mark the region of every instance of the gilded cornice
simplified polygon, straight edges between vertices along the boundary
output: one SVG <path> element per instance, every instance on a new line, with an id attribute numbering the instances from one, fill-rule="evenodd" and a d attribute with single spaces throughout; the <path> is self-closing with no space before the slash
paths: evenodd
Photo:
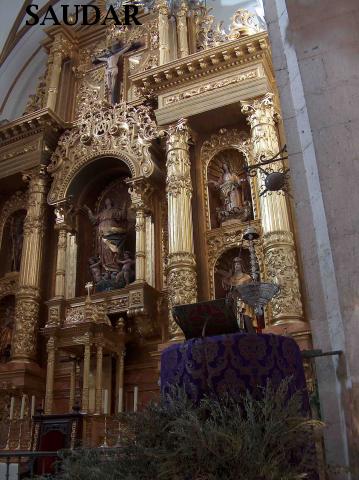
<path id="1" fill-rule="evenodd" d="M 42 133 L 48 134 L 51 138 L 56 134 L 60 135 L 61 131 L 65 129 L 67 125 L 62 119 L 49 109 L 45 108 L 25 115 L 0 127 L 0 161 L 2 158 L 2 148 L 23 139 Z"/>
<path id="2" fill-rule="evenodd" d="M 159 93 L 165 90 L 171 89 L 194 80 L 198 80 L 209 75 L 230 69 L 230 68 L 255 62 L 265 57 L 267 66 L 268 73 L 272 74 L 268 36 L 266 32 L 259 33 L 236 40 L 224 43 L 218 46 L 192 54 L 188 56 L 131 76 L 130 79 L 140 91 L 151 91 L 151 93 Z"/>

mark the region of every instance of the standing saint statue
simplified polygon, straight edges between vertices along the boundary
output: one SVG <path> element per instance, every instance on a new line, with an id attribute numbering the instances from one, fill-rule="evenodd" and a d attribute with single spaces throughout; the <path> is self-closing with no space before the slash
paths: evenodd
<path id="1" fill-rule="evenodd" d="M 220 222 L 230 217 L 234 218 L 238 217 L 240 220 L 244 221 L 248 219 L 250 214 L 250 202 L 243 200 L 243 183 L 247 182 L 244 178 L 240 178 L 237 174 L 231 171 L 229 166 L 227 163 L 223 163 L 222 168 L 222 175 L 218 181 L 210 180 L 207 183 L 213 185 L 220 190 L 223 205 L 223 209 L 219 209 L 218 214 Z"/>
<path id="2" fill-rule="evenodd" d="M 121 210 L 116 207 L 110 198 L 106 198 L 104 202 L 105 206 L 98 214 L 94 214 L 89 207 L 85 205 L 84 207 L 87 211 L 91 222 L 96 225 L 97 241 L 97 254 L 99 258 L 99 262 L 106 271 L 119 271 L 118 262 L 126 237 L 127 231 L 127 207 L 125 202 Z"/>

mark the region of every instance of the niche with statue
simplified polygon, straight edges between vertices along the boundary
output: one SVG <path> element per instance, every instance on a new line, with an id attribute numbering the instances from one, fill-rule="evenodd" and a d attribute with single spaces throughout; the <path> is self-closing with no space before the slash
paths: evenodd
<path id="1" fill-rule="evenodd" d="M 234 222 L 245 222 L 253 218 L 250 186 L 244 169 L 245 163 L 243 156 L 238 150 L 231 148 L 218 152 L 212 159 L 208 166 L 207 177 L 209 200 L 210 218 L 211 228 L 216 228 Z"/>

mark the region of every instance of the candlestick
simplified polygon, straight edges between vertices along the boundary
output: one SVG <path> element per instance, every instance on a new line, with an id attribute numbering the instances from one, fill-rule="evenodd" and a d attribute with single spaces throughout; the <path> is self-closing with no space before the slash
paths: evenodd
<path id="1" fill-rule="evenodd" d="M 103 411 L 104 415 L 107 415 L 108 413 L 108 390 L 106 389 L 104 389 L 103 394 L 104 395 L 103 400 Z"/>
<path id="2" fill-rule="evenodd" d="M 32 418 L 35 414 L 35 408 L 36 400 L 35 395 L 32 395 L 31 400 L 31 416 Z"/>
<path id="3" fill-rule="evenodd" d="M 134 406 L 133 411 L 136 412 L 137 412 L 138 402 L 138 386 L 135 386 L 134 389 Z"/>
<path id="4" fill-rule="evenodd" d="M 23 394 L 21 402 L 20 417 L 21 421 L 24 418 L 25 404 L 26 397 L 25 394 Z"/>
<path id="5" fill-rule="evenodd" d="M 12 396 L 11 399 L 10 406 L 9 419 L 12 420 L 13 420 L 14 413 L 15 397 Z"/>
<path id="6" fill-rule="evenodd" d="M 123 389 L 121 386 L 119 389 L 118 407 L 118 413 L 124 412 L 123 411 Z"/>

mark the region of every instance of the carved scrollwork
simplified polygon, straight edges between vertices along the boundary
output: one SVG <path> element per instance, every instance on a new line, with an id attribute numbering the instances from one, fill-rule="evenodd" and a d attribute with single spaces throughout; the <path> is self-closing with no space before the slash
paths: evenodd
<path id="1" fill-rule="evenodd" d="M 150 142 L 159 135 L 156 124 L 152 118 L 148 107 L 141 105 L 137 107 L 130 106 L 125 103 L 110 105 L 105 102 L 98 102 L 82 109 L 74 128 L 65 132 L 61 137 L 47 170 L 54 178 L 48 199 L 50 204 L 63 199 L 66 195 L 67 188 L 78 171 L 95 157 L 106 156 L 113 156 L 122 160 L 129 168 L 133 177 L 149 177 L 155 168 L 149 150 Z"/>
<path id="2" fill-rule="evenodd" d="M 32 298 L 25 298 L 17 297 L 15 312 L 16 318 L 15 331 L 13 345 L 13 358 L 35 358 L 37 346 L 37 335 L 36 333 L 39 315 L 39 302 Z"/>
<path id="3" fill-rule="evenodd" d="M 193 268 L 181 266 L 181 268 L 175 268 L 170 270 L 168 274 L 168 300 L 170 312 L 174 305 L 187 304 L 195 303 L 197 300 L 197 277 L 196 272 Z M 169 331 L 171 336 L 174 337 L 178 335 L 183 335 L 179 327 L 174 321 L 170 313 L 170 318 Z"/>
<path id="4" fill-rule="evenodd" d="M 301 319 L 303 316 L 296 258 L 293 239 L 291 232 L 273 232 L 265 235 L 264 240 L 264 257 L 266 274 L 267 280 L 279 284 L 281 289 L 278 295 L 271 301 L 273 319 L 273 323 L 280 322 L 282 318 L 289 319 Z"/>

